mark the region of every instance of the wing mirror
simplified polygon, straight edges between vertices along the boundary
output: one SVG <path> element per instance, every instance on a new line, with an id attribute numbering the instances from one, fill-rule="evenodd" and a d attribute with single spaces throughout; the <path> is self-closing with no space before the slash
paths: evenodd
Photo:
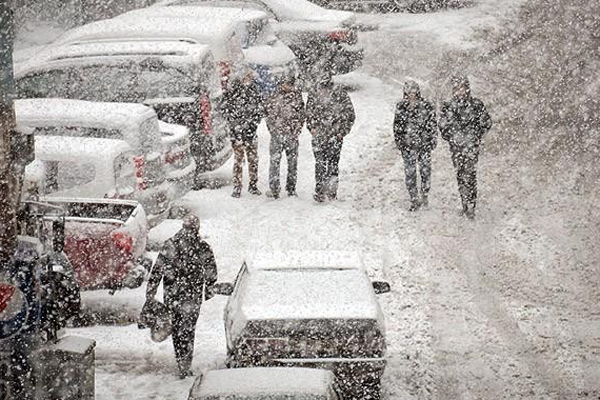
<path id="1" fill-rule="evenodd" d="M 372 284 L 374 290 L 376 294 L 382 294 L 390 292 L 391 290 L 390 284 L 388 282 L 380 281 L 373 281 Z"/>
<path id="2" fill-rule="evenodd" d="M 230 296 L 233 292 L 234 287 L 232 283 L 226 282 L 222 282 L 224 283 L 217 283 L 212 286 L 212 293 L 215 294 L 227 296 Z"/>

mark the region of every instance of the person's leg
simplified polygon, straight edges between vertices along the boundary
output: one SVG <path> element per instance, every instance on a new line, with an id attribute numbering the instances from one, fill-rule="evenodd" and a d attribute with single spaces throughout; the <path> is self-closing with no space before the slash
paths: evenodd
<path id="1" fill-rule="evenodd" d="M 328 195 L 329 199 L 333 200 L 337 198 L 337 193 L 339 181 L 339 164 L 343 143 L 343 139 L 334 139 L 330 144 L 328 155 L 328 181 L 327 185 Z"/>
<path id="2" fill-rule="evenodd" d="M 325 150 L 323 140 L 322 138 L 313 137 L 312 142 L 313 152 L 315 159 L 315 200 L 320 201 L 324 201 L 324 189 L 326 169 L 325 156 Z"/>
<path id="3" fill-rule="evenodd" d="M 421 151 L 419 154 L 419 167 L 421 179 L 421 205 L 425 207 L 429 206 L 428 197 L 431 186 L 431 151 Z"/>
<path id="4" fill-rule="evenodd" d="M 251 194 L 260 195 L 261 193 L 257 186 L 258 182 L 258 139 L 256 139 L 251 142 L 245 144 L 246 154 L 248 159 L 249 179 L 249 191 Z"/>
<path id="5" fill-rule="evenodd" d="M 286 141 L 286 145 L 285 149 L 286 153 L 288 171 L 287 175 L 286 190 L 288 195 L 292 196 L 296 195 L 297 175 L 298 158 L 299 150 L 299 141 L 297 136 L 289 136 Z"/>
<path id="6" fill-rule="evenodd" d="M 476 163 L 476 159 L 470 159 L 465 162 L 465 183 L 464 181 L 465 189 L 465 193 L 467 208 L 467 217 L 473 219 L 475 215 L 475 211 L 477 196 L 477 184 Z"/>
<path id="7" fill-rule="evenodd" d="M 465 161 L 464 157 L 460 151 L 454 150 L 452 153 L 452 159 L 456 172 L 458 187 L 459 194 L 461 199 L 462 211 L 463 214 L 466 214 L 468 208 L 467 205 L 467 201 L 465 189 L 465 172 L 464 167 Z"/>
<path id="8" fill-rule="evenodd" d="M 173 330 L 173 342 L 180 375 L 180 377 L 189 376 L 193 357 L 196 324 L 198 319 L 200 309 L 200 305 L 191 304 L 185 309 L 181 309 L 174 313 Z M 177 318 L 177 324 L 174 322 Z"/>
<path id="9" fill-rule="evenodd" d="M 276 133 L 272 133 L 270 141 L 270 157 L 269 180 L 270 191 L 273 197 L 275 198 L 279 197 L 280 189 L 280 166 L 284 144 L 282 135 Z"/>
<path id="10" fill-rule="evenodd" d="M 239 197 L 241 192 L 242 186 L 243 167 L 244 159 L 244 146 L 237 142 L 232 142 L 232 147 L 234 156 L 233 175 L 233 197 Z"/>
<path id="11" fill-rule="evenodd" d="M 408 191 L 411 204 L 409 210 L 414 211 L 418 209 L 419 202 L 418 201 L 417 171 L 417 166 L 418 156 L 417 152 L 413 150 L 402 150 L 402 156 L 404 165 L 405 175 L 405 183 Z"/>

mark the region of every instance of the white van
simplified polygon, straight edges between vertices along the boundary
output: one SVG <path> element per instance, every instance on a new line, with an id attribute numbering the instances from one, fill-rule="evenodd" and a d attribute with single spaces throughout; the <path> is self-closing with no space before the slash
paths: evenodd
<path id="1" fill-rule="evenodd" d="M 184 126 L 190 131 L 191 152 L 196 164 L 196 176 L 205 171 L 219 168 L 231 155 L 226 124 L 217 110 L 221 93 L 220 79 L 209 46 L 177 40 L 168 41 L 137 38 L 129 40 L 100 40 L 96 42 L 74 43 L 64 46 L 51 46 L 35 57 L 15 68 L 16 90 L 18 98 L 59 98 L 85 100 L 100 102 L 137 103 L 149 105 L 154 109 L 161 121 Z M 186 148 L 185 139 L 181 134 L 173 134 L 173 129 L 168 128 L 162 132 L 166 152 L 174 151 L 180 154 L 172 157 L 166 154 L 167 169 L 178 175 L 186 175 L 181 169 L 192 169 L 177 149 Z M 176 161 L 175 165 L 171 165 L 168 160 Z"/>
<path id="2" fill-rule="evenodd" d="M 155 158 L 157 153 L 162 154 L 167 181 L 171 184 L 172 199 L 180 197 L 191 190 L 195 168 L 195 163 L 190 154 L 189 132 L 183 127 L 160 126 L 156 113 L 152 108 L 143 105 L 127 103 L 111 103 L 58 99 L 26 99 L 14 101 L 18 127 L 22 129 L 32 129 L 34 135 L 87 137 L 123 140 L 129 144 L 138 157 Z"/>
<path id="3" fill-rule="evenodd" d="M 25 180 L 23 191 L 28 194 L 47 197 L 76 198 L 101 198 L 130 199 L 138 201 L 145 209 L 150 227 L 154 226 L 166 218 L 170 209 L 169 186 L 166 182 L 161 155 L 157 153 L 144 158 L 138 155 L 125 140 L 92 138 L 36 135 L 35 140 L 35 161 L 26 167 Z"/>

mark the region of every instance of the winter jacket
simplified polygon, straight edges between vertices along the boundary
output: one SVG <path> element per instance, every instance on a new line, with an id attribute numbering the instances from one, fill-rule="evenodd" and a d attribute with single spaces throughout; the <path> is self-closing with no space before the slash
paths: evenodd
<path id="1" fill-rule="evenodd" d="M 470 96 L 463 100 L 454 98 L 443 104 L 439 122 L 439 126 L 442 138 L 449 142 L 451 151 L 456 152 L 462 152 L 466 149 L 478 151 L 481 140 L 486 132 L 492 127 L 492 121 L 482 101 L 476 98 Z"/>
<path id="2" fill-rule="evenodd" d="M 397 147 L 401 150 L 420 150 L 431 151 L 437 146 L 437 126 L 435 109 L 431 103 L 423 99 L 419 99 L 415 104 L 411 104 L 408 100 L 405 99 L 397 103 L 396 108 L 394 122 L 394 136 Z"/>
<path id="3" fill-rule="evenodd" d="M 163 279 L 164 297 L 164 302 L 166 306 L 172 309 L 185 302 L 192 302 L 199 305 L 202 301 L 205 288 L 209 289 L 217 280 L 217 268 L 215 258 L 210 245 L 197 234 L 187 234 L 182 230 L 165 243 L 153 268 L 147 285 L 147 295 L 152 298 L 155 296 L 159 283 Z"/>
<path id="4" fill-rule="evenodd" d="M 284 92 L 278 91 L 273 94 L 267 103 L 266 110 L 266 122 L 268 130 L 272 134 L 292 135 L 296 136 L 300 135 L 302 127 L 305 121 L 305 109 L 301 91 L 296 89 L 290 92 Z"/>
<path id="5" fill-rule="evenodd" d="M 349 134 L 355 120 L 355 111 L 351 100 L 346 90 L 340 87 L 336 87 L 330 90 L 330 96 L 324 97 L 317 91 L 310 94 L 307 101 L 306 111 L 307 117 L 307 128 L 314 133 L 316 137 L 324 137 L 345 136 Z"/>
<path id="6" fill-rule="evenodd" d="M 224 116 L 228 123 L 230 131 L 230 136 L 233 141 L 240 141 L 251 142 L 255 140 L 257 136 L 257 128 L 264 115 L 264 109 L 263 100 L 258 86 L 254 83 L 244 84 L 239 81 L 234 81 L 225 92 L 222 100 L 223 104 L 222 111 Z"/>

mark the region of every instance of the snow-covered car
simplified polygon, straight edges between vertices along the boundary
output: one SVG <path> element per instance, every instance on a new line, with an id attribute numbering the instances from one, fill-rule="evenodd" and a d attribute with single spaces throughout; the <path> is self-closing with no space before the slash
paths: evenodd
<path id="1" fill-rule="evenodd" d="M 170 199 L 177 199 L 191 190 L 195 171 L 195 162 L 191 156 L 189 138 L 189 133 L 185 127 L 159 123 L 155 111 L 151 108 L 143 105 L 127 103 L 110 103 L 60 99 L 24 99 L 15 101 L 15 111 L 20 129 L 32 129 L 34 135 L 64 136 L 71 137 L 91 137 L 124 140 L 130 145 L 142 162 L 148 157 L 154 157 L 153 153 L 160 152 L 164 161 L 167 180 L 171 186 L 172 191 Z"/>
<path id="2" fill-rule="evenodd" d="M 270 367 L 268 368 L 242 368 L 207 371 L 196 379 L 190 391 L 188 400 L 271 400 L 286 399 L 309 400 L 344 400 L 334 376 L 330 371 L 308 368 L 286 368 Z"/>
<path id="3" fill-rule="evenodd" d="M 27 166 L 23 191 L 31 196 L 37 196 L 69 198 L 107 198 L 135 200 L 141 203 L 147 215 L 149 225 L 154 226 L 166 218 L 171 206 L 169 185 L 166 179 L 161 155 L 157 153 L 141 159 L 129 144 L 122 140 L 81 137 L 70 137 L 37 135 L 35 139 L 35 160 Z"/>
<path id="4" fill-rule="evenodd" d="M 355 15 L 350 12 L 325 9 L 307 0 L 162 0 L 153 7 L 190 6 L 231 7 L 255 9 L 267 13 L 276 34 L 295 54 L 299 61 L 303 74 L 309 79 L 317 77 L 325 70 L 329 71 L 334 74 L 345 74 L 358 68 L 362 63 L 364 55 L 364 49 L 358 38 L 358 27 Z"/>
<path id="5" fill-rule="evenodd" d="M 134 201 L 107 199 L 60 198 L 41 198 L 41 203 L 31 202 L 28 206 L 34 209 L 38 204 L 46 204 L 58 207 L 61 212 L 61 219 L 64 223 L 64 251 L 74 271 L 76 280 L 81 290 L 94 289 L 120 289 L 124 287 L 134 288 L 141 285 L 147 272 L 146 266 L 149 261 L 145 257 L 147 234 L 146 214 L 140 204 Z M 44 215 L 44 224 L 49 228 L 54 220 L 51 215 Z M 30 214 L 36 214 L 33 209 Z"/>
<path id="6" fill-rule="evenodd" d="M 296 57 L 289 47 L 279 40 L 274 33 L 266 13 L 249 9 L 202 7 L 190 7 L 182 6 L 165 8 L 155 7 L 133 10 L 122 15 L 118 18 L 139 19 L 158 17 L 173 18 L 189 18 L 200 24 L 212 24 L 215 20 L 230 21 L 236 28 L 237 38 L 239 38 L 244 56 L 245 62 L 257 75 L 257 81 L 262 90 L 264 95 L 268 95 L 275 87 L 276 79 L 282 76 L 297 75 Z"/>
<path id="7" fill-rule="evenodd" d="M 50 47 L 26 63 L 17 66 L 15 70 L 17 96 L 21 98 L 62 98 L 106 102 L 116 102 L 143 103 L 152 107 L 163 122 L 182 125 L 189 129 L 191 152 L 196 164 L 196 174 L 220 167 L 231 155 L 226 124 L 217 110 L 221 94 L 220 79 L 209 46 L 174 39 L 170 41 L 138 37 L 130 40 L 122 39 L 99 39 Z M 186 160 L 180 150 L 186 147 L 186 139 L 183 134 L 173 135 L 171 129 L 164 134 L 168 139 L 163 141 L 166 153 L 179 150 L 179 154 L 165 155 L 168 170 L 182 179 L 191 169 L 191 160 Z M 170 164 L 169 160 L 176 160 L 175 166 Z"/>
<path id="8" fill-rule="evenodd" d="M 386 364 L 385 355 L 386 351 L 384 317 L 375 294 L 391 290 L 386 282 L 371 282 L 361 265 L 358 256 L 342 253 L 302 252 L 281 254 L 261 254 L 250 262 L 245 262 L 238 274 L 234 284 L 217 284 L 216 293 L 230 295 L 224 314 L 227 348 L 227 362 L 230 367 L 275 366 L 317 367 L 333 370 L 346 397 L 360 399 L 379 396 L 380 380 Z"/>

